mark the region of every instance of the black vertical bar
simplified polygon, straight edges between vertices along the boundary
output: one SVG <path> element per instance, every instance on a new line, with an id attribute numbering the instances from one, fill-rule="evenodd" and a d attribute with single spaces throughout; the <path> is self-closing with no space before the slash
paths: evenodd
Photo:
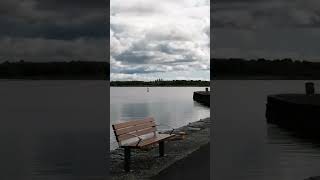
<path id="1" fill-rule="evenodd" d="M 126 172 L 129 172 L 130 170 L 130 162 L 131 154 L 130 153 L 131 149 L 127 147 L 125 148 L 124 149 L 125 157 L 125 161 L 124 168 Z"/>
<path id="2" fill-rule="evenodd" d="M 161 158 L 162 156 L 163 158 L 165 149 L 164 146 L 164 141 L 160 141 L 162 142 L 159 142 L 159 152 Z"/>

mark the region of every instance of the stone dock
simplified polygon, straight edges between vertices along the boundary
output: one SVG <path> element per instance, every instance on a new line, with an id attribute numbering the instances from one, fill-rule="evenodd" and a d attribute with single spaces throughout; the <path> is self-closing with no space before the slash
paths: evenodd
<path id="1" fill-rule="evenodd" d="M 194 92 L 193 96 L 193 100 L 202 104 L 206 106 L 210 107 L 210 90 L 209 92 L 207 88 L 206 91 L 198 91 Z"/>
<path id="2" fill-rule="evenodd" d="M 154 147 L 148 150 L 133 150 L 131 158 L 131 171 L 127 173 L 123 170 L 124 164 L 124 154 L 123 149 L 119 148 L 110 152 L 110 175 L 113 180 L 143 180 L 150 179 L 168 168 L 176 162 L 185 158 L 195 152 L 202 147 L 210 143 L 210 129 L 211 123 L 210 118 L 205 118 L 182 127 L 176 129 L 175 133 L 180 132 L 185 132 L 186 134 L 185 138 L 181 140 L 170 140 L 165 143 L 165 151 L 166 155 L 163 157 L 159 157 L 158 147 Z"/>
<path id="3" fill-rule="evenodd" d="M 318 177 L 311 177 L 304 180 L 320 180 L 320 176 L 316 176 Z"/>
<path id="4" fill-rule="evenodd" d="M 306 94 L 283 94 L 269 95 L 267 98 L 266 110 L 266 114 L 267 122 L 270 123 L 276 124 L 281 127 L 292 130 L 301 136 L 307 137 L 312 139 L 316 138 L 317 141 L 320 136 L 320 120 L 319 122 L 320 114 L 320 94 L 315 94 L 315 90 L 313 81 L 305 83 L 305 88 Z M 310 177 L 304 180 L 320 180 L 320 175 L 315 177 Z"/>
<path id="5" fill-rule="evenodd" d="M 320 94 L 307 95 L 305 94 L 280 94 L 276 95 L 271 95 L 267 97 L 267 102 L 266 117 L 268 123 L 273 123 L 285 128 L 290 129 L 307 134 L 314 135 L 320 135 L 320 120 L 319 122 L 320 114 Z"/>

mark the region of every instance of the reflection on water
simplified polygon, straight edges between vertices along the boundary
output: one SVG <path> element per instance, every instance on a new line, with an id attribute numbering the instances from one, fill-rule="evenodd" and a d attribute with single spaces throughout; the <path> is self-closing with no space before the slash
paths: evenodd
<path id="1" fill-rule="evenodd" d="M 62 132 L 57 135 L 53 134 L 39 134 L 32 140 L 34 140 L 32 152 L 32 173 L 33 177 L 51 177 L 53 176 L 62 178 L 71 177 L 73 178 L 78 177 L 103 176 L 105 170 L 105 166 L 103 166 L 104 152 L 105 146 L 102 144 L 105 133 L 83 132 L 73 132 L 62 133 Z"/>
<path id="2" fill-rule="evenodd" d="M 304 93 L 304 81 L 240 81 L 216 81 L 214 93 L 214 115 L 215 125 L 214 130 L 215 136 L 213 148 L 214 152 L 214 160 L 213 164 L 214 168 L 213 179 L 226 180 L 232 179 L 245 180 L 301 180 L 311 176 L 316 176 L 320 175 L 320 146 L 319 142 L 302 138 L 291 132 L 266 123 L 265 114 L 266 95 L 278 93 Z"/>
<path id="3" fill-rule="evenodd" d="M 149 104 L 147 103 L 131 103 L 129 104 L 121 104 L 123 105 L 119 107 L 120 109 L 121 114 L 122 118 L 128 119 L 126 118 L 130 118 L 129 119 L 133 116 L 131 115 L 134 114 L 136 115 L 135 118 L 144 117 L 148 116 L 150 111 Z"/>
<path id="4" fill-rule="evenodd" d="M 105 81 L 0 81 L 0 94 L 1 98 L 0 105 L 0 112 L 1 116 L 0 125 L 0 140 L 1 144 L 0 153 L 0 179 L 17 180 L 58 179 L 85 179 L 89 177 L 105 177 L 106 173 L 106 165 L 105 158 L 108 145 L 106 142 L 107 122 L 107 86 Z"/>
<path id="5" fill-rule="evenodd" d="M 273 144 L 277 144 L 281 146 L 285 152 L 287 152 L 293 154 L 298 154 L 302 155 L 306 154 L 308 156 L 310 155 L 315 157 L 319 157 L 320 155 L 320 141 L 316 139 L 313 139 L 307 138 L 286 129 L 280 128 L 278 126 L 274 125 L 268 125 L 267 129 L 268 137 L 268 142 L 266 143 Z"/>
<path id="6" fill-rule="evenodd" d="M 174 127 L 179 127 L 200 119 L 205 118 L 210 116 L 210 109 L 198 103 L 193 101 L 193 91 L 204 90 L 204 87 L 153 87 L 149 88 L 149 92 L 147 92 L 145 87 L 111 87 L 110 98 L 111 107 L 110 108 L 110 124 L 126 120 L 143 118 L 149 116 L 153 116 L 158 124 L 165 124 Z M 112 130 L 110 125 L 110 149 L 116 148 L 117 144 Z"/>

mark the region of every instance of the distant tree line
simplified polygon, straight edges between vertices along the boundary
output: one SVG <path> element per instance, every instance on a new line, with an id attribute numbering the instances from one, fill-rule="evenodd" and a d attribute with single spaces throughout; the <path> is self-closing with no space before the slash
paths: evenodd
<path id="1" fill-rule="evenodd" d="M 210 82 L 209 81 L 193 80 L 175 80 L 167 81 L 159 79 L 158 80 L 152 81 L 111 81 L 110 85 L 113 86 L 127 86 L 125 87 L 132 86 L 144 86 L 148 87 L 157 86 L 190 86 L 201 87 L 210 86 Z"/>
<path id="2" fill-rule="evenodd" d="M 97 62 L 81 61 L 59 62 L 26 62 L 22 60 L 18 62 L 5 62 L 0 64 L 0 78 L 3 79 L 90 79 L 105 80 L 109 79 L 109 64 L 106 62 Z"/>
<path id="3" fill-rule="evenodd" d="M 239 58 L 221 59 L 216 58 L 211 60 L 211 79 L 320 79 L 320 62 L 312 62 L 304 60 L 294 60 L 289 58 L 269 60 L 263 58 L 248 60 Z M 109 63 L 105 62 L 81 61 L 59 62 L 27 62 L 22 60 L 18 62 L 9 62 L 7 61 L 0 64 L 0 79 L 94 79 L 109 80 L 110 74 L 110 70 Z M 111 82 L 111 86 L 208 86 L 210 81 L 182 80 L 165 81 L 161 79 L 156 79 L 158 80 L 148 82 L 140 81 L 115 81 Z"/>
<path id="4" fill-rule="evenodd" d="M 259 59 L 247 60 L 238 58 L 224 59 L 216 59 L 211 59 L 211 79 L 320 79 L 320 62 L 311 62 L 304 60 L 293 60 L 289 58 L 269 60 L 265 59 Z"/>

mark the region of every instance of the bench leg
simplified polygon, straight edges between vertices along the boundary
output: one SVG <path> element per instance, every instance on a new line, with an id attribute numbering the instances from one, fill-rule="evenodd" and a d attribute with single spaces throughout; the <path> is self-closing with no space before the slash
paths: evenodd
<path id="1" fill-rule="evenodd" d="M 131 152 L 130 154 L 131 150 L 130 148 L 124 148 L 125 159 L 124 168 L 126 172 L 129 172 L 130 170 L 130 164 Z"/>
<path id="2" fill-rule="evenodd" d="M 163 157 L 165 153 L 164 142 L 165 141 L 161 141 L 160 143 L 159 141 L 159 151 L 160 157 Z"/>

